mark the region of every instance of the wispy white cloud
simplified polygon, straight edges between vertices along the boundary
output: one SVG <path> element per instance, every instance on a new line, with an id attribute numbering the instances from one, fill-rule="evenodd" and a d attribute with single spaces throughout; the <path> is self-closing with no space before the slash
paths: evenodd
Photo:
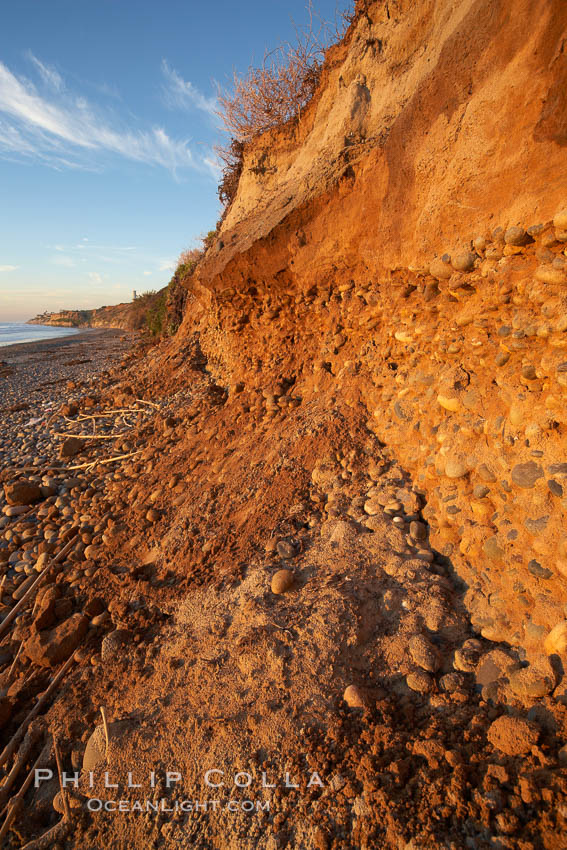
<path id="1" fill-rule="evenodd" d="M 88 276 L 90 280 L 94 283 L 100 284 L 103 283 L 103 278 L 101 274 L 97 272 L 89 272 Z"/>
<path id="2" fill-rule="evenodd" d="M 17 270 L 20 266 L 12 265 L 0 265 L 0 273 L 3 272 L 9 272 Z"/>
<path id="3" fill-rule="evenodd" d="M 146 276 L 150 276 L 152 275 L 152 271 L 146 270 L 144 272 L 143 270 L 143 275 Z"/>
<path id="4" fill-rule="evenodd" d="M 149 130 L 123 128 L 115 118 L 95 109 L 84 97 L 72 95 L 57 78 L 57 73 L 34 58 L 43 81 L 50 80 L 50 91 L 47 95 L 40 94 L 34 84 L 25 78 L 12 73 L 6 65 L 0 62 L 0 153 L 41 160 L 55 167 L 83 167 L 90 168 L 104 156 L 115 155 L 133 161 L 166 168 L 175 173 L 189 168 L 206 173 L 209 169 L 205 161 L 208 153 L 193 152 L 189 139 L 172 139 L 162 127 L 155 127 Z"/>
<path id="5" fill-rule="evenodd" d="M 56 69 L 41 62 L 31 51 L 27 51 L 26 56 L 31 61 L 38 71 L 44 83 L 49 87 L 57 91 L 61 91 L 64 87 L 62 78 Z"/>
<path id="6" fill-rule="evenodd" d="M 175 268 L 175 261 L 170 259 L 165 259 L 159 262 L 158 271 L 173 271 Z"/>
<path id="7" fill-rule="evenodd" d="M 165 59 L 162 59 L 162 70 L 165 80 L 165 84 L 162 89 L 164 102 L 171 108 L 188 109 L 198 109 L 213 117 L 218 109 L 216 97 L 208 98 L 200 92 L 198 88 L 189 81 L 185 81 L 177 71 L 171 68 Z"/>

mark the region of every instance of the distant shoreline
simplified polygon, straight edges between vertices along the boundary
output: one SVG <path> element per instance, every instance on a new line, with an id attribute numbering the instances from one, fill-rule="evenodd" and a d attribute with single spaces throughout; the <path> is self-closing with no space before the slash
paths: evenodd
<path id="1" fill-rule="evenodd" d="M 32 343 L 44 340 L 52 340 L 74 336 L 78 333 L 78 329 L 69 327 L 61 327 L 46 325 L 29 325 L 23 322 L 8 322 L 4 323 L 0 323 L 0 351 L 13 345 Z"/>
<path id="2" fill-rule="evenodd" d="M 64 329 L 72 332 L 59 336 L 42 338 L 37 340 L 0 345 L 0 360 L 14 356 L 43 352 L 48 353 L 63 346 L 77 343 L 99 341 L 103 344 L 104 338 L 121 337 L 129 332 L 120 329 L 102 328 L 86 328 L 82 329 Z"/>

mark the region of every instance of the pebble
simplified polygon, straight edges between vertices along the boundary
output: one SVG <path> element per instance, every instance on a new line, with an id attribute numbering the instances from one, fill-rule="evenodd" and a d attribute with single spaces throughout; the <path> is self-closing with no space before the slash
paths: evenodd
<path id="1" fill-rule="evenodd" d="M 487 732 L 488 741 L 497 749 L 509 756 L 515 756 L 524 755 L 530 752 L 532 747 L 537 743 L 539 736 L 539 731 L 535 724 L 517 717 L 504 715 L 493 721 Z"/>
<path id="2" fill-rule="evenodd" d="M 60 448 L 60 457 L 64 459 L 73 457 L 80 453 L 85 447 L 85 441 L 72 435 L 64 440 Z"/>
<path id="3" fill-rule="evenodd" d="M 40 486 L 36 483 L 31 481 L 23 480 L 4 484 L 4 491 L 5 497 L 9 505 L 18 507 L 30 505 L 38 501 L 42 498 L 42 494 Z"/>
<path id="4" fill-rule="evenodd" d="M 545 639 L 544 644 L 544 648 L 547 655 L 552 655 L 556 654 L 562 657 L 567 651 L 567 620 L 562 620 L 554 626 Z"/>
<path id="5" fill-rule="evenodd" d="M 297 543 L 290 538 L 283 538 L 277 542 L 276 548 L 279 556 L 283 559 L 294 559 L 298 553 L 298 548 Z"/>
<path id="6" fill-rule="evenodd" d="M 102 625 L 109 619 L 110 615 L 108 611 L 105 611 L 95 616 L 91 619 L 90 624 L 95 627 Z"/>
<path id="7" fill-rule="evenodd" d="M 450 412 L 454 412 L 458 411 L 460 407 L 460 403 L 457 397 L 450 397 L 440 394 L 437 397 L 438 403 L 445 409 Z"/>
<path id="8" fill-rule="evenodd" d="M 464 686 L 464 679 L 459 673 L 448 673 L 440 677 L 439 684 L 442 689 L 448 693 L 453 693 L 463 688 Z"/>
<path id="9" fill-rule="evenodd" d="M 480 659 L 482 649 L 482 645 L 477 639 L 469 639 L 463 643 L 462 647 L 455 650 L 453 665 L 454 669 L 458 671 L 470 673 L 474 671 Z"/>
<path id="10" fill-rule="evenodd" d="M 428 530 L 425 524 L 421 522 L 417 521 L 411 521 L 410 524 L 410 535 L 414 540 L 418 541 L 422 541 L 427 539 Z"/>
<path id="11" fill-rule="evenodd" d="M 280 595 L 292 588 L 295 582 L 295 574 L 293 571 L 286 569 L 281 569 L 274 574 L 271 580 L 271 589 L 274 594 Z"/>
<path id="12" fill-rule="evenodd" d="M 439 653 L 430 641 L 423 635 L 414 635 L 410 640 L 408 645 L 410 655 L 415 663 L 424 670 L 434 673 L 439 669 L 441 662 Z"/>
<path id="13" fill-rule="evenodd" d="M 514 671 L 509 676 L 509 684 L 512 692 L 522 699 L 529 700 L 543 697 L 552 691 L 555 686 L 553 671 L 549 670 L 547 674 L 543 671 L 534 666 L 530 665 L 529 667 Z"/>
<path id="14" fill-rule="evenodd" d="M 374 499 L 370 499 L 364 503 L 364 512 L 370 516 L 374 516 L 383 513 L 383 506 Z"/>
<path id="15" fill-rule="evenodd" d="M 8 506 L 4 507 L 3 512 L 7 518 L 11 518 L 19 516 L 28 512 L 28 505 L 23 506 L 19 505 L 17 506 Z"/>
<path id="16" fill-rule="evenodd" d="M 365 708 L 365 701 L 363 693 L 356 685 L 353 684 L 346 687 L 343 695 L 343 699 L 350 708 Z"/>
<path id="17" fill-rule="evenodd" d="M 522 227 L 514 226 L 508 229 L 505 233 L 504 239 L 506 244 L 514 246 L 521 246 L 525 244 L 528 238 L 526 231 Z"/>
<path id="18" fill-rule="evenodd" d="M 450 278 L 453 273 L 453 268 L 449 262 L 444 262 L 441 258 L 436 258 L 431 263 L 429 267 L 429 271 L 431 275 L 439 280 L 445 280 Z"/>
<path id="19" fill-rule="evenodd" d="M 550 264 L 539 266 L 535 273 L 536 280 L 548 284 L 561 284 L 565 282 L 566 278 L 565 272 L 561 269 L 556 268 Z"/>
<path id="20" fill-rule="evenodd" d="M 116 629 L 104 637 L 101 646 L 101 657 L 103 661 L 119 660 L 123 659 L 123 651 L 133 641 L 133 635 L 129 630 L 123 629 Z"/>
<path id="21" fill-rule="evenodd" d="M 475 254 L 465 251 L 457 254 L 452 257 L 451 264 L 456 271 L 467 272 L 473 271 L 476 258 Z"/>
<path id="22" fill-rule="evenodd" d="M 511 475 L 512 481 L 518 486 L 525 489 L 532 489 L 540 478 L 544 477 L 544 472 L 541 466 L 532 461 L 516 465 L 512 468 Z"/>
<path id="23" fill-rule="evenodd" d="M 501 351 L 496 354 L 494 363 L 495 362 L 496 366 L 501 367 L 505 365 L 509 361 L 510 357 L 510 352 L 505 351 Z"/>
<path id="24" fill-rule="evenodd" d="M 433 685 L 432 677 L 426 672 L 419 671 L 411 673 L 406 676 L 406 682 L 408 686 L 412 691 L 423 694 L 429 693 L 432 689 Z"/>
<path id="25" fill-rule="evenodd" d="M 456 456 L 455 457 L 448 457 L 445 464 L 445 475 L 451 479 L 458 479 L 464 477 L 468 472 L 468 466 L 464 459 Z"/>

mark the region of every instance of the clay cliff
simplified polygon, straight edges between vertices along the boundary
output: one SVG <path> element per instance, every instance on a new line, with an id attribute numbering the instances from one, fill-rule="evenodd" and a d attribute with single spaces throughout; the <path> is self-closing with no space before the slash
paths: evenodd
<path id="1" fill-rule="evenodd" d="M 243 383 L 252 397 L 281 375 L 293 375 L 295 390 L 305 399 L 322 394 L 365 407 L 370 430 L 392 449 L 423 490 L 433 543 L 468 584 L 467 600 L 475 625 L 484 635 L 538 651 L 547 632 L 564 618 L 567 595 L 565 380 L 567 305 L 565 256 L 567 200 L 565 6 L 561 4 L 469 2 L 377 3 L 361 8 L 343 43 L 330 50 L 319 91 L 299 124 L 268 132 L 247 146 L 238 191 L 214 245 L 190 287 L 202 311 L 198 327 L 204 352 L 218 364 L 218 380 Z M 195 332 L 196 309 L 188 311 L 179 337 Z"/>

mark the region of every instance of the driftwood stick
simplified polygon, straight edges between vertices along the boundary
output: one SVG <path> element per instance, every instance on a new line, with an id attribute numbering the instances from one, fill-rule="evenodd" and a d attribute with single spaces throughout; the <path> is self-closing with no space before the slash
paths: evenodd
<path id="1" fill-rule="evenodd" d="M 13 621 L 19 612 L 26 606 L 28 601 L 39 585 L 46 577 L 53 565 L 62 560 L 71 549 L 75 542 L 76 532 L 55 558 L 53 558 L 33 582 L 25 593 L 4 619 L 0 625 L 0 637 L 4 634 L 8 627 Z"/>
<path id="2" fill-rule="evenodd" d="M 7 574 L 4 574 L 0 583 L 0 604 L 2 601 L 4 585 L 6 581 L 7 577 Z"/>
<path id="3" fill-rule="evenodd" d="M 123 460 L 125 458 L 140 454 L 143 449 L 138 449 L 138 451 L 125 455 L 119 455 L 116 457 L 111 457 L 100 459 L 96 458 L 85 463 L 80 463 L 73 466 L 47 466 L 34 468 L 35 473 L 42 469 L 48 469 L 52 472 L 69 472 L 75 469 L 86 469 L 89 467 L 95 466 L 100 463 L 114 463 L 115 460 Z M 74 434 L 71 436 L 79 436 L 78 434 Z M 21 470 L 15 470 L 15 472 L 19 472 Z M 117 436 L 121 436 L 119 433 Z"/>
<path id="4" fill-rule="evenodd" d="M 74 661 L 74 653 L 65 663 L 44 692 L 34 707 L 28 714 L 0 755 L 0 767 L 2 767 L 12 755 L 16 749 L 18 741 L 33 719 L 36 717 L 43 706 L 47 701 L 65 674 L 70 668 Z"/>
<path id="5" fill-rule="evenodd" d="M 102 717 L 105 736 L 106 745 L 105 750 L 105 759 L 108 760 L 109 738 L 109 733 L 105 710 L 103 705 L 100 709 Z"/>
<path id="6" fill-rule="evenodd" d="M 160 407 L 161 406 L 156 403 L 145 400 L 136 398 L 136 402 L 152 406 L 154 408 L 159 409 Z"/>
<path id="7" fill-rule="evenodd" d="M 62 772 L 60 753 L 57 740 L 54 734 L 53 741 L 54 749 L 57 767 L 60 790 L 64 811 L 64 816 L 66 820 L 70 820 L 70 811 L 67 796 L 67 792 L 63 785 L 62 776 Z"/>
<path id="8" fill-rule="evenodd" d="M 22 640 L 15 656 L 8 672 L 8 676 L 10 679 L 15 667 L 21 653 L 23 646 L 23 640 Z"/>
<path id="9" fill-rule="evenodd" d="M 116 409 L 95 414 L 81 414 L 77 420 L 68 420 L 71 421 L 82 421 L 87 419 L 106 418 L 114 417 L 120 414 L 125 413 L 138 413 L 141 411 L 137 408 L 118 408 Z"/>
<path id="10" fill-rule="evenodd" d="M 84 440 L 93 440 L 116 439 L 117 437 L 124 436 L 125 432 L 113 435 L 96 435 L 74 434 L 58 432 L 54 432 L 52 436 L 67 437 L 72 436 Z"/>
<path id="11" fill-rule="evenodd" d="M 12 768 L 10 772 L 5 778 L 0 788 L 0 808 L 3 808 L 7 803 L 10 790 L 17 778 L 21 769 L 27 762 L 31 751 L 44 729 L 44 719 L 40 719 L 31 723 L 18 752 Z"/>
<path id="12" fill-rule="evenodd" d="M 68 470 L 74 470 L 86 468 L 91 468 L 97 465 L 101 465 L 115 462 L 116 461 L 128 458 L 140 454 L 142 450 L 137 451 L 126 454 L 104 459 L 97 459 L 83 464 L 67 467 Z"/>
<path id="13" fill-rule="evenodd" d="M 8 803 L 8 809 L 5 821 L 0 830 L 0 839 L 4 838 L 15 818 L 23 801 L 23 799 L 35 775 L 35 771 L 40 763 L 45 757 L 45 747 L 37 759 L 19 791 Z"/>

